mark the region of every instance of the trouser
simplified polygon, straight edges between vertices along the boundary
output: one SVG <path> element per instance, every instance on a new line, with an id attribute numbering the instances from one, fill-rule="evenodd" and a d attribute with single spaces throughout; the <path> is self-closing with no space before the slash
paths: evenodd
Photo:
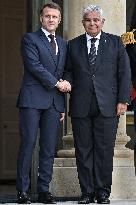
<path id="1" fill-rule="evenodd" d="M 17 167 L 17 190 L 20 191 L 24 192 L 28 191 L 30 183 L 30 178 L 29 176 L 31 167 L 32 159 L 32 154 L 36 143 L 38 131 L 39 128 L 40 134 L 39 143 L 40 149 L 39 154 L 39 158 L 38 181 L 38 192 L 44 192 L 48 191 L 50 182 L 52 177 L 53 167 L 54 158 L 55 152 L 56 142 L 60 125 L 60 112 L 57 111 L 54 106 L 52 106 L 48 109 L 40 109 L 24 108 L 20 108 L 20 115 L 19 113 L 20 121 L 20 133 L 21 139 L 20 146 L 18 154 Z"/>
<path id="2" fill-rule="evenodd" d="M 110 192 L 112 181 L 113 162 L 114 148 L 117 129 L 118 119 L 117 117 L 104 117 L 100 112 L 97 101 L 96 97 L 95 95 L 92 101 L 90 111 L 86 117 L 82 118 L 72 118 L 72 125 L 74 140 L 76 158 L 78 175 L 82 194 L 92 194 L 101 190 L 105 190 L 110 195 Z"/>

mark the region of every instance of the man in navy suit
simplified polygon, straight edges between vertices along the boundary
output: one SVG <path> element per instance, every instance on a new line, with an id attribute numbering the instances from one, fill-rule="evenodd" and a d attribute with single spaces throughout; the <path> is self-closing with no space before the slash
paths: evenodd
<path id="1" fill-rule="evenodd" d="M 111 203 L 109 199 L 112 181 L 113 159 L 115 141 L 117 129 L 118 119 L 121 114 L 124 114 L 127 109 L 127 103 L 129 103 L 130 87 L 131 78 L 130 77 L 130 69 L 129 60 L 121 40 L 118 36 L 103 32 L 102 29 L 105 19 L 103 17 L 103 10 L 98 6 L 90 5 L 83 10 L 83 18 L 82 22 L 85 29 L 86 33 L 77 37 L 69 42 L 68 47 L 68 56 L 66 70 L 64 77 L 64 79 L 70 82 L 72 86 L 72 90 L 70 94 L 70 108 L 69 113 L 71 117 L 74 140 L 77 168 L 82 195 L 78 203 L 81 204 L 85 204 L 94 203 L 94 199 L 96 198 L 98 204 L 106 204 Z"/>
<path id="2" fill-rule="evenodd" d="M 30 199 L 28 193 L 30 182 L 29 176 L 30 172 L 33 151 L 36 143 L 38 127 L 40 131 L 40 136 L 39 143 L 40 147 L 39 156 L 38 185 L 38 201 L 42 203 L 55 203 L 55 200 L 49 190 L 49 186 L 52 176 L 56 142 L 60 125 L 60 121 L 64 120 L 64 93 L 60 92 L 66 87 L 70 91 L 70 84 L 61 80 L 63 74 L 65 62 L 67 46 L 65 41 L 54 33 L 61 20 L 61 11 L 59 5 L 52 3 L 48 3 L 41 8 L 40 19 L 42 25 L 41 29 L 35 32 L 25 34 L 22 40 L 21 48 L 24 67 L 24 73 L 23 80 L 17 104 L 17 107 L 19 107 L 20 129 L 21 141 L 18 155 L 17 170 L 17 181 L 18 203 L 30 203 Z"/>

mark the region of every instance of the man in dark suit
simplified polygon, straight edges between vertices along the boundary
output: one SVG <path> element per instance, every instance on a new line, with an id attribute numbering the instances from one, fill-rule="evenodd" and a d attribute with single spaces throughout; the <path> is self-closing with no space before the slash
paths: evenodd
<path id="1" fill-rule="evenodd" d="M 61 79 L 63 74 L 66 54 L 66 42 L 60 37 L 55 35 L 55 31 L 59 24 L 61 19 L 61 13 L 59 5 L 52 3 L 48 3 L 41 8 L 40 17 L 42 28 L 35 32 L 25 34 L 22 40 L 21 48 L 24 67 L 24 73 L 23 80 L 17 104 L 19 108 L 20 128 L 21 142 L 18 156 L 17 169 L 17 181 L 18 203 L 30 203 L 30 199 L 28 193 L 30 182 L 29 176 L 31 165 L 32 155 L 36 141 L 38 130 L 40 127 L 40 138 L 39 143 L 40 147 L 39 156 L 38 185 L 38 201 L 42 203 L 55 203 L 55 200 L 49 190 L 49 186 L 52 176 L 56 142 L 60 125 L 60 121 L 62 121 L 64 117 L 64 93 L 60 92 L 66 85 L 70 87 L 69 83 L 63 82 Z"/>
<path id="2" fill-rule="evenodd" d="M 97 199 L 97 203 L 102 204 L 106 204 L 110 203 L 109 197 L 111 189 L 112 179 L 113 161 L 114 147 L 117 129 L 118 119 L 121 114 L 124 114 L 127 109 L 127 103 L 129 103 L 130 87 L 130 69 L 129 60 L 124 47 L 119 37 L 102 31 L 104 21 L 102 9 L 98 6 L 90 5 L 83 10 L 83 20 L 82 20 L 86 33 L 77 37 L 74 39 L 69 41 L 68 48 L 68 54 L 66 70 L 64 78 L 72 84 L 72 90 L 70 96 L 70 108 L 69 113 L 71 117 L 74 140 L 77 168 L 82 195 L 78 203 L 81 204 L 86 204 L 93 203 L 95 198 Z"/>

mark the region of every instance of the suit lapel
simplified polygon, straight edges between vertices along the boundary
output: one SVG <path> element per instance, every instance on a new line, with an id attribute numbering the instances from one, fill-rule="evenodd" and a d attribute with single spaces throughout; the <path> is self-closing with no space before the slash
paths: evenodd
<path id="1" fill-rule="evenodd" d="M 57 63 L 55 57 L 53 53 L 49 42 L 46 36 L 42 31 L 40 28 L 39 33 L 40 37 L 42 41 L 43 41 L 49 52 L 48 51 L 49 56 L 50 57 L 48 58 L 53 60 L 53 64 L 54 62 L 57 67 Z"/>
<path id="2" fill-rule="evenodd" d="M 90 68 L 88 56 L 88 52 L 87 43 L 86 34 L 83 34 L 81 37 L 80 43 L 79 54 L 80 56 L 81 54 L 81 59 L 84 64 L 84 65 L 88 65 L 88 69 L 90 70 Z"/>
<path id="3" fill-rule="evenodd" d="M 103 58 L 105 58 L 106 54 L 107 56 L 108 42 L 107 35 L 103 32 L 102 32 L 99 43 L 97 57 L 96 56 L 95 70 L 99 69 L 102 63 Z"/>
<path id="4" fill-rule="evenodd" d="M 58 46 L 59 51 L 58 55 L 59 55 L 57 67 L 59 68 L 60 63 L 61 64 L 63 56 L 63 47 L 61 41 L 62 40 L 58 37 L 56 37 L 56 39 Z"/>
<path id="5" fill-rule="evenodd" d="M 95 71 L 101 67 L 101 64 L 103 59 L 107 54 L 108 45 L 108 41 L 106 33 L 102 32 L 101 35 L 99 43 L 98 51 L 96 59 L 95 67 Z M 88 54 L 87 41 L 86 36 L 85 34 L 81 36 L 80 42 L 79 55 L 83 55 L 81 56 L 82 62 L 83 63 L 85 64 L 83 65 L 88 65 L 88 70 L 90 70 L 89 60 L 88 58 Z"/>

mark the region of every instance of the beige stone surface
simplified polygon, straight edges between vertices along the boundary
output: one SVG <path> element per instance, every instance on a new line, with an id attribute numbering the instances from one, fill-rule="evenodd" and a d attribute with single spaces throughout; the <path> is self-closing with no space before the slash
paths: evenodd
<path id="1" fill-rule="evenodd" d="M 52 181 L 50 185 L 50 189 L 53 194 L 58 197 L 77 197 L 81 195 L 78 178 L 77 170 L 75 160 L 75 158 L 62 158 L 60 159 L 55 159 L 55 163 L 53 177 Z"/>
<path id="2" fill-rule="evenodd" d="M 136 181 L 135 170 L 134 166 L 117 166 L 119 167 L 114 166 L 113 173 L 113 181 L 111 193 L 111 199 L 136 199 Z"/>
<path id="3" fill-rule="evenodd" d="M 126 0 L 109 0 L 105 2 L 105 0 L 79 0 L 69 0 L 68 3 L 68 24 L 67 33 L 68 39 L 71 39 L 80 34 L 84 33 L 84 29 L 82 25 L 82 11 L 83 7 L 88 5 L 90 4 L 94 4 L 99 5 L 103 8 L 104 12 L 104 16 L 106 20 L 105 23 L 103 30 L 106 32 L 112 33 L 115 34 L 120 35 L 126 31 Z"/>
<path id="4" fill-rule="evenodd" d="M 114 159 L 116 156 L 117 160 L 118 158 L 120 163 L 121 159 L 120 161 L 121 157 L 123 161 L 121 162 L 124 162 L 123 158 L 124 159 L 129 159 L 129 161 L 134 161 L 134 155 L 133 151 L 125 147 L 125 145 L 126 145 L 129 140 L 130 142 L 130 138 L 131 137 L 127 136 L 126 131 L 126 114 L 125 114 L 121 116 L 120 117 L 118 127 L 116 139 L 114 153 Z"/>
<path id="5" fill-rule="evenodd" d="M 50 185 L 50 189 L 53 194 L 58 197 L 77 197 L 81 195 L 76 165 L 75 158 L 61 158 L 59 159 L 55 159 L 54 170 L 53 178 L 51 183 Z M 136 190 L 135 192 L 136 184 L 135 170 L 133 164 L 133 163 L 134 162 L 129 159 L 114 158 L 114 163 L 115 165 L 113 171 L 113 181 L 111 193 L 111 199 L 135 199 L 136 201 Z"/>

